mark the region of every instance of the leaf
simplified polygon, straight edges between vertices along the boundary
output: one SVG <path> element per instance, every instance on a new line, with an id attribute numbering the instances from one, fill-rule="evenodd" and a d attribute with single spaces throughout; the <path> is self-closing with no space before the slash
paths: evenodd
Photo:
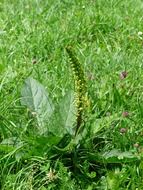
<path id="1" fill-rule="evenodd" d="M 96 172 L 91 171 L 93 172 L 89 173 L 87 173 L 87 176 L 90 178 L 95 178 L 96 176 Z"/>
<path id="2" fill-rule="evenodd" d="M 25 152 L 23 151 L 19 151 L 15 153 L 15 158 L 17 162 L 21 162 L 19 161 L 25 157 Z"/>
<path id="3" fill-rule="evenodd" d="M 131 151 L 127 151 L 123 152 L 119 150 L 115 149 L 112 150 L 107 152 L 102 153 L 96 152 L 92 153 L 88 153 L 88 157 L 90 160 L 91 161 L 95 161 L 97 162 L 106 164 L 111 163 L 109 164 L 118 163 L 126 163 L 138 161 L 142 158 L 141 157 L 133 154 Z"/>
<path id="4" fill-rule="evenodd" d="M 38 130 L 39 134 L 42 134 L 46 132 L 47 130 L 46 124 L 51 116 L 54 110 L 53 105 L 49 97 L 49 95 L 46 91 L 45 89 L 39 82 L 32 78 L 27 78 L 25 81 L 25 83 L 21 91 L 22 98 L 21 99 L 21 104 L 28 107 L 35 116 L 37 118 L 38 124 Z"/>
<path id="5" fill-rule="evenodd" d="M 16 137 L 9 137 L 11 138 L 4 139 L 0 144 L 0 152 L 3 152 L 8 153 L 14 150 L 16 146 L 18 146 L 20 143 L 19 139 Z"/>
<path id="6" fill-rule="evenodd" d="M 114 149 L 108 152 L 105 152 L 102 156 L 106 163 L 119 163 L 126 162 L 130 162 L 134 161 L 139 160 L 139 158 L 131 152 L 129 151 L 121 152 L 120 150 Z"/>
<path id="7" fill-rule="evenodd" d="M 53 148 L 55 146 L 60 142 L 61 138 L 56 136 L 52 134 L 48 134 L 48 136 L 38 136 L 28 137 L 28 140 L 27 138 L 29 148 L 24 149 L 28 152 L 28 157 L 29 155 L 36 156 L 45 156 L 47 153 L 49 158 L 51 154 L 51 151 Z M 53 153 L 52 151 L 52 155 L 53 157 Z"/>
<path id="8" fill-rule="evenodd" d="M 91 126 L 91 131 L 93 135 L 97 133 L 103 129 L 103 128 L 107 128 L 111 126 L 111 123 L 119 120 L 120 118 L 119 119 L 118 114 L 113 114 L 115 115 L 107 116 L 103 117 L 99 119 L 96 119 L 96 115 L 94 121 Z"/>
<path id="9" fill-rule="evenodd" d="M 73 91 L 69 91 L 64 97 L 61 102 L 60 105 L 60 112 L 62 123 L 67 132 L 72 135 L 74 134 L 74 132 L 73 128 L 76 121 L 76 110 L 74 102 L 74 93 Z"/>
<path id="10" fill-rule="evenodd" d="M 73 135 L 74 133 L 74 129 L 73 129 L 75 121 L 76 121 L 75 107 L 74 104 L 74 96 L 72 91 L 69 91 L 63 98 L 59 104 L 57 105 L 51 120 L 50 121 L 49 126 L 50 124 L 50 128 L 52 128 L 52 133 L 59 137 L 63 137 L 64 135 L 68 133 L 68 134 Z"/>
<path id="11" fill-rule="evenodd" d="M 1 152 L 4 153 L 8 153 L 14 150 L 16 148 L 14 146 L 10 145 L 6 145 L 0 144 L 0 154 Z"/>
<path id="12" fill-rule="evenodd" d="M 0 75 L 1 73 L 0 78 L 0 91 L 1 91 L 4 85 L 12 81 L 17 75 L 16 69 L 15 71 L 11 66 L 9 66 L 5 69 L 4 65 L 1 66 L 0 64 Z"/>
<path id="13" fill-rule="evenodd" d="M 2 30 L 0 30 L 0 35 L 6 34 L 6 31 Z"/>

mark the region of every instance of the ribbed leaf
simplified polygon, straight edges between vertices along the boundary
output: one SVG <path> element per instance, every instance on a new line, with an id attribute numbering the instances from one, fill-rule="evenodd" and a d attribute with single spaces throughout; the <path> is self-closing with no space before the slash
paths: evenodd
<path id="1" fill-rule="evenodd" d="M 21 104 L 26 106 L 30 109 L 31 113 L 33 113 L 37 119 L 38 123 L 38 131 L 41 135 L 42 134 L 47 131 L 47 129 L 46 124 L 52 114 L 54 109 L 53 110 L 53 105 L 49 97 L 49 95 L 46 91 L 44 87 L 37 81 L 32 78 L 29 78 L 25 80 L 25 83 L 22 89 L 21 93 L 22 97 L 21 100 Z"/>
<path id="2" fill-rule="evenodd" d="M 61 104 L 60 105 L 60 114 L 62 119 L 62 123 L 67 132 L 72 135 L 74 134 L 73 128 L 75 123 L 76 123 L 76 110 L 74 100 L 74 93 L 73 91 L 69 91 L 64 97 L 62 100 Z"/>
<path id="3" fill-rule="evenodd" d="M 61 101 L 56 107 L 54 111 L 54 114 L 52 115 L 52 119 L 51 119 L 49 124 L 52 129 L 52 133 L 58 136 L 58 137 L 62 137 L 66 134 L 74 135 L 72 134 L 74 134 L 73 127 L 74 129 L 74 124 L 76 121 L 76 117 L 74 101 L 74 95 L 72 91 L 68 91 L 64 97 L 63 97 Z"/>

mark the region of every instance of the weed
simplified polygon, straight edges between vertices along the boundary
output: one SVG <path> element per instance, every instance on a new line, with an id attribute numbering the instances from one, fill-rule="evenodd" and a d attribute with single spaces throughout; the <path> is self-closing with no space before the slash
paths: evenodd
<path id="1" fill-rule="evenodd" d="M 68 1 L 54 0 L 44 1 L 30 0 L 21 1 L 15 0 L 0 1 L 0 190 L 49 190 L 56 189 L 65 190 L 69 189 L 94 190 L 133 190 L 137 189 L 142 190 L 143 168 L 143 131 L 142 127 L 143 119 L 143 106 L 142 85 L 143 80 L 142 69 L 143 65 L 142 38 L 142 9 L 143 5 L 142 0 L 135 1 L 91 0 L 78 0 Z M 70 65 L 73 71 L 73 80 L 70 76 Z M 71 44 L 70 48 L 67 44 Z"/>

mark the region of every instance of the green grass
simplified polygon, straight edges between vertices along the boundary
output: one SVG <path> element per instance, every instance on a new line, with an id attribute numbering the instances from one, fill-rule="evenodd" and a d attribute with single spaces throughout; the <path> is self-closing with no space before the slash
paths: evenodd
<path id="1" fill-rule="evenodd" d="M 49 190 L 54 189 L 67 190 L 71 189 L 86 190 L 143 190 L 143 84 L 143 33 L 143 15 L 142 17 L 143 4 L 142 0 L 95 0 L 48 0 L 27 0 L 23 1 L 13 0 L 1 0 L 0 3 L 0 144 L 0 189 L 5 190 Z M 67 53 L 65 49 L 69 45 L 71 45 L 84 70 L 87 86 L 87 92 L 90 103 L 90 109 L 84 110 L 85 113 L 79 134 L 75 136 L 70 133 L 66 134 L 63 124 L 62 117 L 68 113 L 66 111 L 69 104 L 66 97 L 70 97 L 71 90 L 74 91 L 74 79 Z M 27 107 L 21 104 L 21 90 L 25 81 L 28 77 L 32 77 L 44 86 L 55 106 L 55 110 L 53 120 L 46 125 L 51 133 L 40 134 L 37 128 L 38 124 L 34 116 Z M 122 76 L 125 70 L 127 76 Z"/>

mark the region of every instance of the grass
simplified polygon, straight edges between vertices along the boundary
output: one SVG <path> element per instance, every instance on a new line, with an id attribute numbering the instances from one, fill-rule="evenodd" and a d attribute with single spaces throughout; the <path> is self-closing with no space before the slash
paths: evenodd
<path id="1" fill-rule="evenodd" d="M 142 0 L 130 1 L 126 0 L 122 1 L 104 0 L 75 0 L 71 1 L 67 0 L 44 1 L 36 0 L 27 0 L 23 1 L 13 0 L 1 0 L 0 3 L 0 144 L 0 189 L 5 190 L 44 190 L 56 189 L 65 190 L 69 189 L 94 190 L 143 190 L 143 163 L 142 159 L 143 151 L 143 88 L 142 84 L 143 80 L 142 70 L 143 64 L 143 28 L 142 23 L 143 19 L 142 14 L 143 4 Z M 74 91 L 74 78 L 71 69 L 68 56 L 65 49 L 67 45 L 71 45 L 84 70 L 87 86 L 87 92 L 90 103 L 90 109 L 84 108 L 85 113 L 81 127 L 81 129 L 76 137 L 70 134 L 71 132 L 66 133 L 62 118 L 68 113 L 72 106 L 68 110 L 70 94 L 71 90 Z M 53 116 L 53 120 L 46 125 L 51 133 L 40 134 L 34 113 L 21 103 L 21 91 L 25 80 L 29 77 L 33 78 L 44 86 L 56 108 Z M 71 122 L 73 128 L 75 119 L 71 114 L 70 117 L 74 118 Z"/>

